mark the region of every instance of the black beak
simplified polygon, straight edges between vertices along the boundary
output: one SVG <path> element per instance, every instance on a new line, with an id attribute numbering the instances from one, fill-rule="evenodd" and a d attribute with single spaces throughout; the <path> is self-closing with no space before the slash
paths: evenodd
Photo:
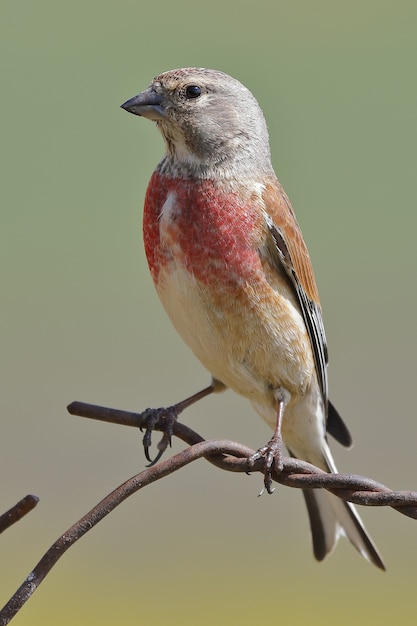
<path id="1" fill-rule="evenodd" d="M 120 106 L 125 110 L 136 115 L 145 117 L 152 120 L 157 120 L 165 118 L 166 115 L 165 110 L 162 104 L 162 96 L 154 91 L 151 87 L 125 102 Z"/>

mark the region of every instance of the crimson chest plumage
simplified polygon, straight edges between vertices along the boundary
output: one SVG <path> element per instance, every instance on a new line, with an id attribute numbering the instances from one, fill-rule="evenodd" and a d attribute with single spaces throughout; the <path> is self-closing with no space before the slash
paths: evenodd
<path id="1" fill-rule="evenodd" d="M 249 274 L 258 274 L 257 279 L 262 276 L 262 267 L 257 248 L 261 239 L 262 214 L 250 194 L 243 199 L 227 185 L 225 189 L 209 180 L 193 180 L 164 177 L 157 170 L 151 177 L 145 199 L 143 229 L 146 255 L 153 279 L 157 285 L 160 269 L 173 261 L 179 263 L 196 277 L 198 281 L 204 284 L 227 282 L 229 286 L 250 279 Z"/>

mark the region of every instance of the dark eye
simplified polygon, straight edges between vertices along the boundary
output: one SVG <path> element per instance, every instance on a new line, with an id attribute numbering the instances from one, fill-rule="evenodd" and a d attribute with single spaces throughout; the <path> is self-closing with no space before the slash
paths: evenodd
<path id="1" fill-rule="evenodd" d="M 202 91 L 202 90 L 199 86 L 195 85 L 191 85 L 187 86 L 185 91 L 186 97 L 190 99 L 193 98 L 197 98 L 201 95 Z"/>

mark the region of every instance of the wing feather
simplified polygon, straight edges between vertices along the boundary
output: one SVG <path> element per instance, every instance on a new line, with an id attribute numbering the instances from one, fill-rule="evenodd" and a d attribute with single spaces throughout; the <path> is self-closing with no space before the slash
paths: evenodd
<path id="1" fill-rule="evenodd" d="M 263 197 L 267 214 L 266 220 L 267 226 L 273 242 L 273 259 L 280 267 L 284 267 L 296 294 L 311 343 L 318 380 L 326 409 L 328 404 L 328 394 L 327 371 L 328 356 L 326 339 L 318 293 L 313 271 L 308 251 L 288 198 L 278 182 L 266 186 Z"/>

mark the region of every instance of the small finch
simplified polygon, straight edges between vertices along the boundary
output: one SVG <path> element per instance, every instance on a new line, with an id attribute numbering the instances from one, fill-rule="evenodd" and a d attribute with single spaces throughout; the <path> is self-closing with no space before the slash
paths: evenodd
<path id="1" fill-rule="evenodd" d="M 328 356 L 320 302 L 309 255 L 290 203 L 272 168 L 267 128 L 262 111 L 251 92 L 235 79 L 219 71 L 199 68 L 184 68 L 166 72 L 156 77 L 148 88 L 122 105 L 127 111 L 154 121 L 165 141 L 165 155 L 152 175 L 145 197 L 143 228 L 146 255 L 156 290 L 174 326 L 196 356 L 212 375 L 212 385 L 172 408 L 180 410 L 212 392 L 229 388 L 248 399 L 258 414 L 275 430 L 271 441 L 254 455 L 251 462 L 261 457 L 265 459 L 265 487 L 271 492 L 271 468 L 279 468 L 281 438 L 291 455 L 331 472 L 337 471 L 327 443 L 326 433 L 332 434 L 342 445 L 351 446 L 349 431 L 328 398 L 327 371 Z M 380 568 L 384 566 L 354 507 L 324 490 L 304 490 L 309 515 L 315 557 L 320 561 L 334 548 L 340 535 L 345 535 L 365 558 Z"/>

